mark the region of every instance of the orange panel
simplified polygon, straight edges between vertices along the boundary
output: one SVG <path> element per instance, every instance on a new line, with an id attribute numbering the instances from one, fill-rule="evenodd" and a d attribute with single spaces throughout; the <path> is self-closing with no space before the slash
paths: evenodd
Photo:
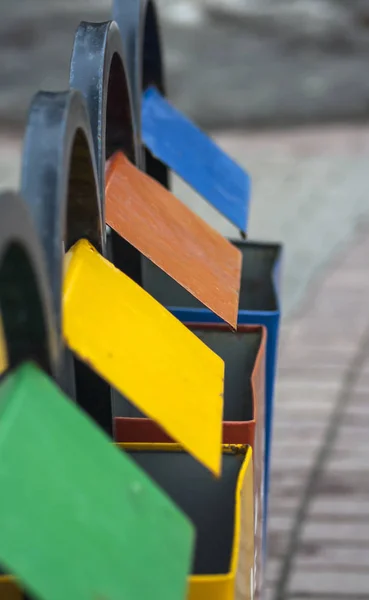
<path id="1" fill-rule="evenodd" d="M 117 153 L 108 164 L 106 176 L 106 219 L 109 226 L 196 297 L 201 302 L 236 329 L 239 297 L 242 253 L 154 179 L 140 171 L 121 153 Z"/>

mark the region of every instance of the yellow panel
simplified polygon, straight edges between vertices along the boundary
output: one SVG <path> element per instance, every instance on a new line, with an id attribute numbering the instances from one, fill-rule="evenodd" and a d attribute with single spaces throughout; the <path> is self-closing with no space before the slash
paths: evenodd
<path id="1" fill-rule="evenodd" d="M 143 412 L 161 425 L 169 435 L 179 442 L 196 458 L 216 474 L 220 474 L 223 396 L 224 362 L 144 290 L 100 255 L 86 240 L 80 240 L 68 253 L 66 258 L 63 303 L 64 335 L 70 348 Z"/>
<path id="2" fill-rule="evenodd" d="M 7 347 L 6 345 L 2 319 L 0 315 L 0 374 L 1 374 L 7 369 L 8 365 L 8 358 Z"/>

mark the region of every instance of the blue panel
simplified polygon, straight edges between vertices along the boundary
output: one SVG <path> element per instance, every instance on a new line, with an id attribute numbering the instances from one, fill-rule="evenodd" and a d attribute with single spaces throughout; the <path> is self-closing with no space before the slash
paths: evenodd
<path id="1" fill-rule="evenodd" d="M 248 216 L 248 207 L 250 192 L 250 179 L 246 172 L 216 145 L 212 140 L 190 121 L 168 103 L 155 88 L 149 88 L 144 94 L 142 102 L 142 134 L 143 142 L 153 155 L 167 165 L 209 202 L 240 230 L 246 233 Z"/>

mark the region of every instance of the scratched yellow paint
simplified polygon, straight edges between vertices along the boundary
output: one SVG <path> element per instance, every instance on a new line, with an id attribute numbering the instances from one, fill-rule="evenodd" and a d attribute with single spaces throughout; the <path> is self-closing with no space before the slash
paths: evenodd
<path id="1" fill-rule="evenodd" d="M 224 362 L 144 290 L 100 255 L 86 240 L 80 240 L 68 253 L 66 259 L 63 298 L 63 330 L 67 344 L 81 359 L 86 361 L 104 378 L 143 412 L 162 426 L 170 436 L 180 443 L 196 458 L 216 474 L 220 474 L 221 462 L 221 440 L 223 401 Z"/>
<path id="2" fill-rule="evenodd" d="M 7 369 L 8 365 L 8 355 L 3 326 L 3 322 L 1 316 L 0 317 L 0 374 L 1 374 Z"/>

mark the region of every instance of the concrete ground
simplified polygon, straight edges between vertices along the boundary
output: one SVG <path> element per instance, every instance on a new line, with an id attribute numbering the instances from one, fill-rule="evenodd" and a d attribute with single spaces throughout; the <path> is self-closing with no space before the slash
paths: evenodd
<path id="1" fill-rule="evenodd" d="M 283 299 L 284 312 L 276 403 L 270 516 L 270 555 L 266 578 L 266 600 L 323 600 L 357 600 L 369 597 L 369 469 L 368 465 L 369 411 L 367 399 L 369 387 L 369 204 L 367 193 L 369 174 L 369 129 L 353 127 L 328 127 L 259 134 L 244 132 L 237 135 L 227 132 L 217 135 L 218 142 L 253 174 L 253 190 L 249 238 L 280 241 L 285 244 Z M 21 141 L 0 135 L 0 187 L 17 187 Z M 196 197 L 181 181 L 174 180 L 176 194 L 225 234 L 234 236 L 234 230 L 200 198 Z"/>
<path id="2" fill-rule="evenodd" d="M 270 537 L 265 600 L 340 600 L 357 600 L 369 597 L 369 469 L 368 465 L 369 439 L 369 313 L 368 308 L 369 286 L 369 220 L 363 218 L 348 242 L 329 262 L 320 281 L 310 287 L 298 314 L 285 323 L 282 335 L 277 389 L 272 467 Z"/>

